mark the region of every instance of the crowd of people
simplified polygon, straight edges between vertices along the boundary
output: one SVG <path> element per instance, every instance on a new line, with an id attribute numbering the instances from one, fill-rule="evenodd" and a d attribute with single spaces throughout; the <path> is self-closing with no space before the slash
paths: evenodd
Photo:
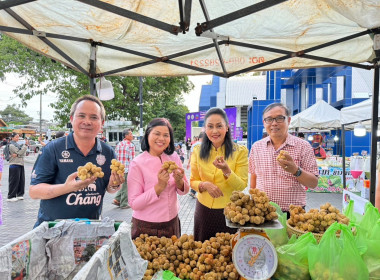
<path id="1" fill-rule="evenodd" d="M 280 103 L 273 103 L 265 108 L 262 117 L 266 136 L 253 144 L 250 151 L 244 146 L 233 142 L 230 125 L 225 111 L 219 108 L 210 108 L 205 115 L 203 132 L 192 140 L 188 138 L 184 143 L 175 144 L 173 129 L 168 119 L 156 118 L 150 121 L 141 140 L 142 153 L 136 155 L 131 129 L 124 129 L 123 139 L 115 149 L 97 137 L 104 123 L 106 113 L 103 105 L 99 99 L 90 95 L 79 97 L 71 106 L 70 119 L 73 130 L 70 134 L 45 144 L 32 170 L 29 194 L 31 198 L 41 200 L 35 227 L 43 222 L 59 219 L 79 218 L 100 219 L 105 192 L 117 193 L 112 203 L 123 209 L 132 208 L 132 239 L 143 233 L 151 235 L 168 237 L 181 235 L 181 223 L 178 215 L 180 207 L 178 197 L 188 194 L 196 199 L 194 218 L 194 240 L 204 241 L 219 232 L 237 232 L 226 226 L 223 210 L 227 204 L 233 191 L 243 191 L 247 186 L 250 175 L 250 188 L 257 188 L 266 193 L 270 200 L 278 204 L 282 211 L 289 213 L 290 204 L 306 207 L 306 192 L 304 187 L 313 188 L 317 186 L 319 173 L 315 157 L 323 157 L 323 149 L 289 133 L 290 113 L 287 107 Z M 25 189 L 24 160 L 28 142 L 22 147 L 17 143 L 19 134 L 13 133 L 9 145 L 10 156 L 9 165 L 9 182 L 8 201 L 15 201 L 23 199 Z M 78 167 L 91 163 L 101 167 L 105 175 L 100 178 L 93 176 L 79 181 Z M 126 167 L 124 173 L 120 174 L 109 168 L 114 158 Z M 186 177 L 183 164 L 186 156 L 191 173 L 190 178 Z M 164 167 L 164 162 L 170 162 L 173 168 Z"/>

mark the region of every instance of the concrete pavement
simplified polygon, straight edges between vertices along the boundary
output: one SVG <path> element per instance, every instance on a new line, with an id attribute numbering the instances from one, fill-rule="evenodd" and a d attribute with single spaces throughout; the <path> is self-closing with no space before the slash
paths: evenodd
<path id="1" fill-rule="evenodd" d="M 29 197 L 29 188 L 31 171 L 37 155 L 29 155 L 25 161 L 26 186 L 24 200 L 20 200 L 16 202 L 7 202 L 8 184 L 8 162 L 4 162 L 3 174 L 0 187 L 3 197 L 3 225 L 0 226 L 0 247 L 1 247 L 31 230 L 36 220 L 39 207 L 39 200 L 34 200 Z M 181 222 L 182 233 L 193 234 L 193 218 L 196 200 L 189 195 L 179 196 L 180 206 L 180 210 L 179 215 Z M 106 193 L 103 204 L 103 210 L 102 217 L 109 217 L 117 221 L 126 221 L 130 222 L 132 214 L 132 209 L 121 209 L 111 203 L 115 195 Z M 324 193 L 307 193 L 307 205 L 306 210 L 313 208 L 318 208 L 322 204 L 329 202 L 339 209 L 342 207 L 342 194 Z M 187 177 L 190 178 L 190 172 L 185 168 Z"/>

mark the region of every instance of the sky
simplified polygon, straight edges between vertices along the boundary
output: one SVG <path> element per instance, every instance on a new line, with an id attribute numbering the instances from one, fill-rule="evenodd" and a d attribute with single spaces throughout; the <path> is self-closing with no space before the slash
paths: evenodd
<path id="1" fill-rule="evenodd" d="M 20 79 L 17 75 L 13 74 L 7 74 L 5 82 L 0 82 L 0 110 L 4 110 L 7 106 L 12 104 L 21 105 L 21 100 L 15 97 L 13 91 L 19 84 Z M 184 94 L 184 104 L 188 107 L 190 112 L 197 112 L 199 107 L 199 99 L 202 85 L 209 83 L 212 79 L 212 75 L 202 75 L 200 76 L 189 76 L 190 81 L 194 84 L 194 89 L 188 94 Z M 42 119 L 52 121 L 54 116 L 54 109 L 49 106 L 48 104 L 52 103 L 57 99 L 52 93 L 42 96 Z M 35 95 L 28 103 L 27 107 L 22 107 L 21 110 L 22 110 L 36 121 L 38 121 L 40 117 L 39 115 L 40 109 L 40 97 Z"/>
<path id="2" fill-rule="evenodd" d="M 198 112 L 199 110 L 199 99 L 201 91 L 202 85 L 205 85 L 212 81 L 212 75 L 201 75 L 197 76 L 189 76 L 189 80 L 194 84 L 194 88 L 189 94 L 185 94 L 184 97 L 185 101 L 185 105 L 188 107 L 190 112 Z"/>
<path id="3" fill-rule="evenodd" d="M 19 84 L 20 80 L 17 75 L 11 74 L 6 74 L 6 78 L 5 82 L 0 82 L 0 110 L 4 110 L 7 106 L 12 104 L 21 105 L 21 100 L 15 97 L 13 91 Z M 49 120 L 53 120 L 54 113 L 54 109 L 47 105 L 53 103 L 56 99 L 54 95 L 50 93 L 42 96 L 42 119 Z M 21 107 L 20 109 L 24 111 L 28 116 L 33 117 L 34 121 L 38 121 L 40 117 L 39 115 L 40 109 L 40 96 L 35 96 L 29 101 L 27 107 Z"/>

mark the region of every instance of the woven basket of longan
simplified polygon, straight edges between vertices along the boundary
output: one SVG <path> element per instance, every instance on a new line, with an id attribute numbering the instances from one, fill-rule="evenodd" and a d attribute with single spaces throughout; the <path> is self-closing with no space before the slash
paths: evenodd
<path id="1" fill-rule="evenodd" d="M 320 209 L 310 209 L 310 211 L 306 213 L 306 211 L 300 206 L 291 205 L 289 210 L 290 214 L 290 217 L 287 221 L 287 231 L 290 238 L 293 233 L 298 237 L 308 232 L 312 232 L 318 243 L 329 226 L 335 222 L 348 225 L 349 219 L 336 208 L 329 203 L 324 203 L 326 204 L 320 206 Z M 336 236 L 341 236 L 338 232 Z"/>

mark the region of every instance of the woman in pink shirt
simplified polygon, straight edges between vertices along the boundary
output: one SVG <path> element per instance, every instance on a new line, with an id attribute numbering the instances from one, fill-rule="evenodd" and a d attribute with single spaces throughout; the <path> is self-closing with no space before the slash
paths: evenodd
<path id="1" fill-rule="evenodd" d="M 178 217 L 179 205 L 177 198 L 177 194 L 184 195 L 189 191 L 189 184 L 184 172 L 181 161 L 178 155 L 175 151 L 172 125 L 164 118 L 156 118 L 149 123 L 142 141 L 142 149 L 144 152 L 133 159 L 130 165 L 128 177 L 128 198 L 129 204 L 133 210 L 132 219 L 132 239 L 136 238 L 141 234 L 146 234 L 159 237 L 163 236 L 170 237 L 173 235 L 180 237 L 181 233 L 180 221 Z M 170 175 L 162 166 L 165 161 L 174 161 L 179 168 L 174 170 Z"/>

